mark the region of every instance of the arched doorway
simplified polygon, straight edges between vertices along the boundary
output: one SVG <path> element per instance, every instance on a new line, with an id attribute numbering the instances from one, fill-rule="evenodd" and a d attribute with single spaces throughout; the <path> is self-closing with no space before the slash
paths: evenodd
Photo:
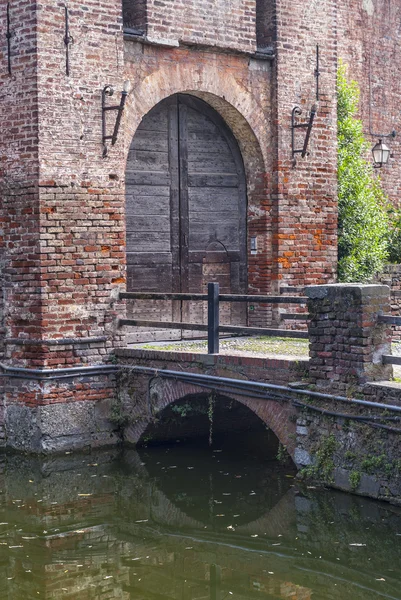
<path id="1" fill-rule="evenodd" d="M 128 156 L 126 176 L 127 260 L 127 291 L 182 292 L 203 292 L 208 281 L 218 281 L 223 293 L 245 293 L 247 288 L 246 178 L 241 154 L 234 136 L 219 114 L 204 101 L 187 94 L 177 94 L 162 101 L 143 118 L 133 139 Z M 129 315 L 149 320 L 204 322 L 206 312 L 203 303 L 147 301 L 138 301 L 128 308 Z M 133 335 L 132 341 L 145 341 L 151 339 L 168 339 L 181 337 L 181 332 L 168 330 L 144 331 Z M 246 314 L 243 306 L 233 303 L 223 310 L 224 321 L 235 324 L 244 323 Z"/>

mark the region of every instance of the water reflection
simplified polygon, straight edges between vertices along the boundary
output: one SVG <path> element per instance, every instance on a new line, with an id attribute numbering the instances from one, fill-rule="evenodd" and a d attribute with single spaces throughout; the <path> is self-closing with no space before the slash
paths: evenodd
<path id="1" fill-rule="evenodd" d="M 68 456 L 42 460 L 9 455 L 2 458 L 0 509 L 0 599 L 17 600 L 36 598 L 55 599 L 189 600 L 238 598 L 350 600 L 400 598 L 401 572 L 400 568 L 401 510 L 394 507 L 342 494 L 298 487 L 291 470 L 253 460 L 237 448 L 221 448 L 221 452 L 201 448 L 176 446 L 142 451 L 112 451 L 80 456 Z"/>

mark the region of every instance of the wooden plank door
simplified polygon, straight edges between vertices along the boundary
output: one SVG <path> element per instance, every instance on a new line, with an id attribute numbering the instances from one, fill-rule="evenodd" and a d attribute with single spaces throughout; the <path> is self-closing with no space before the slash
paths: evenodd
<path id="1" fill-rule="evenodd" d="M 157 105 L 142 121 L 134 137 L 128 157 L 126 178 L 127 250 L 127 291 L 184 292 L 205 292 L 208 281 L 219 281 L 223 293 L 246 293 L 246 193 L 243 163 L 236 141 L 221 117 L 203 101 L 189 95 L 175 95 Z M 188 303 L 153 301 L 137 301 L 128 305 L 128 315 L 140 319 L 174 321 L 207 322 L 207 311 L 204 303 Z M 181 331 L 162 330 L 138 330 L 129 336 L 131 342 L 181 338 Z M 222 305 L 222 323 L 246 324 L 246 307 L 238 304 Z M 203 335 L 183 332 L 184 337 Z"/>
<path id="2" fill-rule="evenodd" d="M 222 293 L 246 293 L 247 286 L 246 241 L 246 190 L 244 169 L 241 155 L 234 137 L 221 117 L 203 101 L 188 95 L 179 95 L 179 140 L 181 235 L 181 285 L 184 292 L 206 292 L 208 282 L 218 282 Z M 223 324 L 246 324 L 246 308 L 244 304 L 221 304 L 220 318 Z M 193 322 L 207 322 L 207 306 L 203 303 L 184 303 L 183 320 Z M 183 337 L 195 337 L 193 332 L 183 332 Z"/>
<path id="3" fill-rule="evenodd" d="M 146 115 L 139 126 L 132 142 L 128 157 L 126 176 L 126 197 L 127 291 L 169 292 L 180 291 L 179 184 L 178 159 L 178 113 L 176 96 L 162 102 Z M 181 321 L 180 303 L 159 301 L 129 301 L 127 307 L 128 317 L 139 319 L 161 321 Z M 140 342 L 156 340 L 180 339 L 182 331 L 140 328 L 129 333 L 128 342 Z"/>

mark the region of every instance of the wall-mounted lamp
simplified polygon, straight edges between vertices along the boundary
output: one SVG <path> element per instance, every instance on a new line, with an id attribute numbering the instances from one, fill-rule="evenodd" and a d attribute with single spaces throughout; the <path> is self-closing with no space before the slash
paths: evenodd
<path id="1" fill-rule="evenodd" d="M 380 168 L 388 163 L 390 155 L 390 150 L 380 139 L 379 142 L 373 147 L 372 151 L 374 163 L 374 168 Z"/>
<path id="2" fill-rule="evenodd" d="M 382 139 L 379 139 L 378 143 L 376 143 L 372 150 L 374 164 L 374 168 L 380 168 L 388 164 L 389 159 L 391 155 L 390 149 L 382 142 Z M 396 138 L 396 132 L 394 129 L 390 134 L 381 136 L 379 137 L 389 137 Z"/>
<path id="3" fill-rule="evenodd" d="M 127 97 L 131 90 L 131 85 L 130 81 L 125 81 L 121 95 L 120 105 L 115 105 L 107 106 L 106 101 L 107 97 L 112 97 L 114 94 L 114 89 L 111 85 L 107 85 L 103 88 L 102 95 L 102 131 L 103 153 L 104 159 L 108 154 L 107 140 L 111 140 L 111 145 L 115 145 L 117 139 L 125 104 Z M 107 135 L 107 129 L 106 114 L 110 111 L 118 111 L 113 133 L 112 135 Z"/>

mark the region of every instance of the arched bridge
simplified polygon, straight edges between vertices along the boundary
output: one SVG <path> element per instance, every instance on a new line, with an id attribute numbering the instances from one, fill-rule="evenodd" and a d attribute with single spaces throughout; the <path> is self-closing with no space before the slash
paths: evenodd
<path id="1" fill-rule="evenodd" d="M 184 414 L 195 405 L 199 413 L 196 421 L 198 430 L 194 429 L 183 433 L 191 438 L 201 434 L 202 416 L 206 415 L 211 401 L 215 407 L 224 406 L 225 412 L 219 422 L 226 421 L 226 430 L 246 429 L 253 419 L 274 433 L 280 443 L 285 447 L 292 458 L 296 463 L 296 425 L 298 409 L 283 391 L 290 382 L 297 382 L 305 375 L 308 365 L 308 359 L 269 358 L 165 352 L 129 349 L 118 351 L 118 359 L 122 369 L 119 380 L 119 408 L 125 425 L 124 436 L 126 441 L 137 444 L 146 437 L 151 427 L 155 430 L 155 426 L 165 412 L 175 407 L 176 414 Z M 167 439 L 175 439 L 179 433 L 169 420 L 169 431 L 163 431 Z M 237 408 L 229 412 L 234 403 Z"/>

